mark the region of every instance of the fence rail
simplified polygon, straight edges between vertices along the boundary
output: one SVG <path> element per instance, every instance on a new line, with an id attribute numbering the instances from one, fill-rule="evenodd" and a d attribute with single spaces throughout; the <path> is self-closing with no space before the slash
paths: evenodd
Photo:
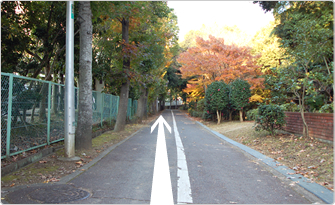
<path id="1" fill-rule="evenodd" d="M 57 142 L 64 140 L 64 98 L 65 92 L 64 85 L 52 82 L 20 76 L 8 73 L 1 73 L 1 159 Z M 112 124 L 112 121 L 115 120 L 118 112 L 119 96 L 93 91 L 92 90 L 93 112 L 93 124 L 100 124 L 102 126 L 104 121 Z M 127 119 L 132 119 L 136 113 L 137 105 L 137 100 L 128 99 Z M 76 123 L 77 125 L 79 97 L 79 89 L 75 87 L 75 103 Z"/>

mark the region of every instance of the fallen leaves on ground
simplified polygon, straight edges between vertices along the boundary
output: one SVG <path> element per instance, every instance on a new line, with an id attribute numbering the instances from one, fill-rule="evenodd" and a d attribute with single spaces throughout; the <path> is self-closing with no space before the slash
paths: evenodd
<path id="1" fill-rule="evenodd" d="M 273 137 L 266 132 L 256 132 L 252 127 L 254 123 L 247 122 L 231 121 L 229 122 L 224 122 L 219 125 L 213 122 L 207 122 L 207 126 L 233 140 L 260 152 L 265 155 L 278 161 L 276 165 L 279 166 L 286 166 L 295 171 L 295 174 L 299 174 L 307 178 L 312 183 L 318 183 L 333 191 L 334 184 L 333 175 L 334 177 L 333 166 L 334 160 L 333 145 L 322 142 L 314 138 L 306 138 L 292 134 L 280 133 Z M 231 129 L 231 127 L 240 128 L 230 132 L 224 132 L 228 129 Z"/>

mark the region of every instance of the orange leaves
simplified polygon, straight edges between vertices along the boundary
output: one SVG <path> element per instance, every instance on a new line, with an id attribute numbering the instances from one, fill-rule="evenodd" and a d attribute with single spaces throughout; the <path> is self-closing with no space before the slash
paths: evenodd
<path id="1" fill-rule="evenodd" d="M 224 39 L 215 37 L 210 35 L 209 40 L 205 40 L 199 37 L 196 38 L 196 47 L 190 48 L 179 56 L 178 61 L 182 66 L 180 69 L 184 78 L 197 75 L 202 79 L 204 84 L 209 84 L 215 81 L 222 80 L 226 83 L 229 83 L 237 78 L 245 79 L 251 84 L 253 89 L 254 88 L 262 86 L 263 79 L 257 77 L 261 75 L 261 74 L 256 63 L 257 58 L 251 55 L 251 49 L 248 47 L 239 47 L 235 45 L 224 45 Z"/>

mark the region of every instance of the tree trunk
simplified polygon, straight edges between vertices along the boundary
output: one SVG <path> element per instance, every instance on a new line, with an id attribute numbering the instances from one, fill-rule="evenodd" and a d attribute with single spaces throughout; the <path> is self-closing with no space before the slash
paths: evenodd
<path id="1" fill-rule="evenodd" d="M 121 88 L 119 106 L 116 123 L 115 125 L 115 129 L 114 129 L 116 132 L 124 130 L 126 124 L 127 108 L 128 104 L 129 88 L 130 82 L 126 73 L 128 73 L 126 71 L 130 69 L 130 57 L 123 57 L 123 68 L 125 75 L 125 82 L 123 82 Z M 129 19 L 127 19 L 123 18 L 121 24 L 122 22 L 122 39 L 125 43 L 129 44 Z M 122 45 L 122 49 L 126 48 L 124 47 L 126 46 Z"/>
<path id="2" fill-rule="evenodd" d="M 129 89 L 130 81 L 127 79 L 125 83 L 122 84 L 121 89 L 119 103 L 117 118 L 114 130 L 117 132 L 124 130 L 126 124 L 127 110 L 128 103 Z"/>
<path id="3" fill-rule="evenodd" d="M 221 111 L 218 111 L 217 109 L 217 120 L 218 120 L 217 124 L 220 124 L 221 120 Z"/>
<path id="4" fill-rule="evenodd" d="M 309 137 L 309 133 L 308 126 L 305 119 L 304 112 L 304 105 L 305 89 L 305 85 L 303 85 L 302 96 L 303 97 L 298 96 L 299 100 L 300 111 L 303 123 L 303 136 L 305 137 Z"/>
<path id="5" fill-rule="evenodd" d="M 75 136 L 75 146 L 77 150 L 90 149 L 92 146 L 92 126 L 93 122 L 92 117 L 93 113 L 92 108 L 92 16 L 91 9 L 89 1 L 81 1 L 79 4 L 80 30 L 80 48 L 79 71 L 79 94 L 78 117 L 77 126 Z"/>
<path id="6" fill-rule="evenodd" d="M 239 110 L 240 118 L 240 122 L 243 122 L 243 110 Z"/>
<path id="7" fill-rule="evenodd" d="M 146 93 L 146 89 L 144 87 L 140 87 L 140 97 L 137 102 L 138 102 L 137 111 L 137 113 L 136 114 L 140 122 L 143 120 L 144 116 L 145 104 Z"/>
<path id="8" fill-rule="evenodd" d="M 229 109 L 229 121 L 232 121 L 232 115 L 233 111 L 230 111 Z"/>

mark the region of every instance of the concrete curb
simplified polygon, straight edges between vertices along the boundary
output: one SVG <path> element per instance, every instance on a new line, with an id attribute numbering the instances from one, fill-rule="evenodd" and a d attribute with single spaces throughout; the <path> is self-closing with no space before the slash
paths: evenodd
<path id="1" fill-rule="evenodd" d="M 281 164 L 280 163 L 271 158 L 264 155 L 257 151 L 250 148 L 231 139 L 217 132 L 212 130 L 203 124 L 197 121 L 196 120 L 197 123 L 218 137 L 239 148 L 249 154 L 257 158 L 265 164 L 283 175 L 288 179 L 289 179 L 300 186 L 313 194 L 319 198 L 323 201 L 330 204 L 333 204 L 334 198 L 334 192 L 333 192 L 322 186 L 316 183 L 313 183 L 309 182 L 310 180 L 306 178 L 299 174 L 295 174 L 291 175 L 288 173 L 295 173 L 295 171 L 288 168 L 289 167 L 283 166 L 277 166 L 277 164 Z"/>
<path id="2" fill-rule="evenodd" d="M 22 185 L 15 187 L 11 187 L 1 191 L 1 197 L 5 198 L 5 196 L 11 192 L 19 190 L 25 188 L 30 187 L 47 186 L 51 186 L 55 184 L 65 184 L 69 182 L 73 179 L 81 174 L 90 168 L 108 154 L 114 149 L 131 138 L 139 132 L 143 130 L 146 127 L 142 127 L 142 128 L 132 134 L 123 140 L 116 144 L 110 147 L 104 151 L 90 162 L 86 164 L 78 170 L 60 179 L 60 181 L 56 182 L 48 183 L 46 184 L 40 183 L 28 185 Z M 1 203 L 6 204 L 10 204 L 4 199 L 1 199 Z M 155 119 L 148 123 L 149 124 L 150 124 L 156 120 L 159 116 L 158 115 Z"/>
<path id="3" fill-rule="evenodd" d="M 9 165 L 2 168 L 1 169 L 1 177 L 18 170 L 43 158 L 55 152 L 59 149 L 63 147 L 64 146 L 56 146 L 58 147 L 53 147 L 45 149 L 40 150 L 39 152 L 33 155 L 31 155 L 23 159 L 16 162 L 12 163 Z"/>
<path id="4" fill-rule="evenodd" d="M 84 172 L 86 171 L 108 154 L 117 147 L 122 144 L 144 129 L 144 127 L 142 127 L 142 128 L 132 134 L 123 140 L 118 143 L 114 145 L 113 145 L 104 151 L 90 162 L 86 164 L 82 167 L 73 173 L 70 174 L 60 179 L 60 181 L 56 182 L 56 184 L 60 184 L 67 183 Z M 156 120 L 159 116 L 152 121 L 147 124 L 149 124 Z"/>

